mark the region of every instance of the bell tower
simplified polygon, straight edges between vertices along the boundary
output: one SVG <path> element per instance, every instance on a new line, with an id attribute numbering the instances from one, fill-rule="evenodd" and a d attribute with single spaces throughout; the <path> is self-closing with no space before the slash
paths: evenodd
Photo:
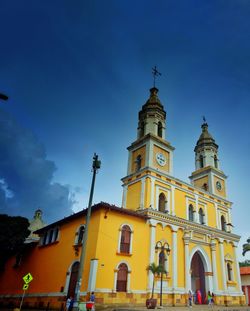
<path id="1" fill-rule="evenodd" d="M 208 131 L 208 125 L 204 117 L 204 122 L 201 126 L 202 132 L 197 142 L 194 150 L 195 154 L 195 170 L 190 177 L 191 182 L 193 185 L 211 193 L 219 196 L 226 197 L 226 175 L 220 169 L 220 163 L 218 157 L 218 146 L 212 136 Z"/>
<path id="2" fill-rule="evenodd" d="M 162 174 L 173 175 L 173 151 L 174 149 L 166 139 L 166 113 L 162 104 L 158 96 L 158 89 L 154 87 L 150 89 L 150 96 L 139 112 L 137 134 L 137 139 L 127 148 L 129 153 L 128 158 L 127 176 L 122 179 L 123 183 L 123 201 L 122 206 L 131 209 L 142 209 L 146 207 L 152 207 L 157 203 L 154 198 L 155 194 L 154 184 L 153 181 L 155 174 Z"/>

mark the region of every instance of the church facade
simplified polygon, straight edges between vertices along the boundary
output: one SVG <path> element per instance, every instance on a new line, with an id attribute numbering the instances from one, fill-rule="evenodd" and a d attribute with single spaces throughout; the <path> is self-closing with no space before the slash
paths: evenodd
<path id="1" fill-rule="evenodd" d="M 189 291 L 195 292 L 199 289 L 202 295 L 202 302 L 206 303 L 207 291 L 214 292 L 215 303 L 221 305 L 244 305 L 245 299 L 241 289 L 240 273 L 236 252 L 240 237 L 232 232 L 233 226 L 231 216 L 232 203 L 227 198 L 226 176 L 220 166 L 218 146 L 208 130 L 208 125 L 204 119 L 201 134 L 195 147 L 195 169 L 190 178 L 190 184 L 173 177 L 173 154 L 174 148 L 166 139 L 166 112 L 158 97 L 158 89 L 154 87 L 150 91 L 150 97 L 139 112 L 137 138 L 128 148 L 128 159 L 127 174 L 123 179 L 123 193 L 122 206 L 118 207 L 102 202 L 92 207 L 92 211 L 80 294 L 81 300 L 86 300 L 89 292 L 95 291 L 97 305 L 112 305 L 116 304 L 145 305 L 146 299 L 150 297 L 155 282 L 155 298 L 161 299 L 163 305 L 186 305 Z M 85 228 L 86 209 L 36 231 L 40 238 L 39 242 L 31 242 L 17 266 L 14 258 L 10 259 L 0 277 L 0 304 L 11 303 L 15 306 L 22 295 L 22 276 L 30 272 L 34 278 L 25 295 L 24 303 L 28 306 L 43 307 L 49 304 L 53 309 L 63 305 L 67 296 L 74 295 L 82 242 Z M 155 277 L 147 268 L 152 263 L 164 266 L 165 272 Z"/>

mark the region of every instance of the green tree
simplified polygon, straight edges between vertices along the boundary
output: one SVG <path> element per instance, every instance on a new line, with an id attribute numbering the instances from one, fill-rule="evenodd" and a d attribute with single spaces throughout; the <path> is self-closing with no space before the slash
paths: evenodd
<path id="1" fill-rule="evenodd" d="M 147 270 L 152 272 L 153 276 L 153 284 L 152 289 L 151 298 L 152 300 L 154 295 L 154 291 L 155 279 L 156 275 L 160 275 L 162 273 L 166 273 L 166 272 L 163 266 L 162 265 L 158 265 L 158 267 L 155 263 L 151 263 L 147 268 Z"/>
<path id="2" fill-rule="evenodd" d="M 9 216 L 4 214 L 0 214 L 0 250 L 1 248 L 0 257 L 0 270 L 3 270 L 5 264 L 9 257 L 16 255 L 21 252 L 24 242 L 26 238 L 31 233 L 28 229 L 29 225 L 28 219 L 20 216 Z"/>
<path id="3" fill-rule="evenodd" d="M 247 243 L 243 244 L 243 251 L 242 255 L 245 256 L 245 253 L 249 251 L 250 251 L 250 238 L 248 238 L 247 241 Z"/>

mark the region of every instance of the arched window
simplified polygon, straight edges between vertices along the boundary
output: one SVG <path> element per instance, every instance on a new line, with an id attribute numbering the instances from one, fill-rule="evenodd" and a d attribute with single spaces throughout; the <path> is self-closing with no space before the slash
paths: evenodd
<path id="1" fill-rule="evenodd" d="M 138 155 L 136 158 L 136 171 L 140 170 L 141 168 L 141 164 L 142 160 L 141 155 Z"/>
<path id="2" fill-rule="evenodd" d="M 222 214 L 221 219 L 221 230 L 226 231 L 226 223 L 225 218 Z"/>
<path id="3" fill-rule="evenodd" d="M 232 267 L 230 263 L 228 261 L 227 265 L 227 269 L 228 281 L 232 281 Z"/>
<path id="4" fill-rule="evenodd" d="M 162 123 L 160 122 L 158 122 L 158 128 L 157 133 L 159 137 L 162 137 Z"/>
<path id="5" fill-rule="evenodd" d="M 203 156 L 201 154 L 199 157 L 200 164 L 200 168 L 203 168 L 204 166 Z"/>
<path id="6" fill-rule="evenodd" d="M 79 262 L 75 262 L 72 266 L 70 275 L 70 279 L 69 284 L 67 296 L 70 297 L 70 296 L 74 297 L 75 293 L 75 291 L 77 280 L 78 273 L 79 267 Z"/>
<path id="7" fill-rule="evenodd" d="M 85 230 L 85 226 L 81 226 L 79 229 L 78 234 L 77 244 L 82 244 L 83 240 L 83 238 Z"/>
<path id="8" fill-rule="evenodd" d="M 128 268 L 126 264 L 125 263 L 121 263 L 118 268 L 117 277 L 116 291 L 119 292 L 126 292 L 127 290 L 127 282 Z"/>
<path id="9" fill-rule="evenodd" d="M 165 254 L 163 249 L 159 254 L 159 266 L 161 266 L 165 268 Z"/>
<path id="10" fill-rule="evenodd" d="M 128 225 L 124 225 L 121 230 L 121 234 L 120 249 L 120 253 L 124 253 L 128 254 L 130 253 L 131 235 L 131 230 L 129 226 Z"/>
<path id="11" fill-rule="evenodd" d="M 200 208 L 199 211 L 199 222 L 200 224 L 204 224 L 204 214 L 202 208 Z"/>
<path id="12" fill-rule="evenodd" d="M 194 221 L 194 219 L 193 212 L 194 214 L 194 209 L 192 204 L 190 204 L 189 207 L 189 221 Z"/>
<path id="13" fill-rule="evenodd" d="M 218 168 L 218 159 L 216 155 L 214 157 L 214 164 L 215 168 Z"/>
<path id="14" fill-rule="evenodd" d="M 166 202 L 166 198 L 164 194 L 162 192 L 159 196 L 158 210 L 161 212 L 165 212 L 166 211 L 165 206 Z"/>
<path id="15" fill-rule="evenodd" d="M 203 189 L 206 191 L 208 191 L 208 187 L 207 183 L 204 183 L 203 185 Z"/>

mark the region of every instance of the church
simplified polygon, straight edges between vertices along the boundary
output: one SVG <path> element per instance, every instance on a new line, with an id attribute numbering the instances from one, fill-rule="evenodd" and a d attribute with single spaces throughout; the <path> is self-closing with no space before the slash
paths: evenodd
<path id="1" fill-rule="evenodd" d="M 127 175 L 122 178 L 123 194 L 121 207 L 102 202 L 93 206 L 90 220 L 80 295 L 80 300 L 85 301 L 90 292 L 95 291 L 96 306 L 118 305 L 145 306 L 146 299 L 150 297 L 154 285 L 154 298 L 158 298 L 158 304 L 176 306 L 187 305 L 189 291 L 196 293 L 199 289 L 202 299 L 205 304 L 208 291 L 214 294 L 215 305 L 243 305 L 246 297 L 242 294 L 239 267 L 236 252 L 240 237 L 232 232 L 233 226 L 231 216 L 232 203 L 227 198 L 227 178 L 221 167 L 223 161 L 219 160 L 218 146 L 210 133 L 205 118 L 201 128 L 201 133 L 194 148 L 195 166 L 188 183 L 176 178 L 173 173 L 174 148 L 166 138 L 166 113 L 158 95 L 158 89 L 154 86 L 150 91 L 149 98 L 139 111 L 137 133 L 137 138 L 128 148 Z M 5 269 L 0 275 L 0 305 L 18 306 L 23 293 L 23 276 L 29 273 L 34 277 L 25 293 L 23 305 L 27 307 L 46 308 L 63 308 L 66 297 L 74 295 L 79 267 L 80 256 L 85 229 L 87 210 L 83 210 L 39 229 L 35 232 L 40 238 L 29 243 L 18 263 L 12 257 L 7 263 Z M 164 266 L 164 273 L 154 276 L 148 268 L 153 263 Z"/>

